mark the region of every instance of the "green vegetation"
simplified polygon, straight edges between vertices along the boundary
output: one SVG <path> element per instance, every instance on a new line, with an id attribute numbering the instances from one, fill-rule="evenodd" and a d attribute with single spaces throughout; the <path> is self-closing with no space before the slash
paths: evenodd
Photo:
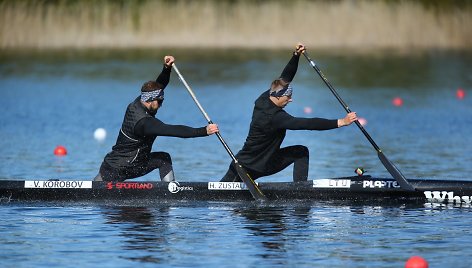
<path id="1" fill-rule="evenodd" d="M 322 1 L 316 0 L 181 0 L 0 0 L 0 49 L 23 48 L 133 48 L 191 47 L 220 48 L 236 47 L 243 48 L 278 48 L 292 46 L 298 41 L 303 41 L 311 48 L 352 48 L 369 50 L 373 48 L 396 49 L 472 49 L 472 0 L 361 0 L 357 1 L 343 0 Z"/>

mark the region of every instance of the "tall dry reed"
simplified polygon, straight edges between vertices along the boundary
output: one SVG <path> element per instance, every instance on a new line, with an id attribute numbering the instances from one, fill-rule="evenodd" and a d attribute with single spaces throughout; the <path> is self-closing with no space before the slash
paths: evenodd
<path id="1" fill-rule="evenodd" d="M 444 12 L 428 9 L 414 1 L 385 2 L 381 1 L 310 1 L 306 0 L 284 1 L 223 1 L 211 0 L 191 1 L 187 0 L 131 1 L 63 1 L 5 0 L 0 2 L 0 48 L 84 48 L 107 47 L 113 48 L 168 47 L 224 47 L 275 48 L 293 46 L 298 41 L 302 41 L 312 48 L 398 48 L 402 49 L 419 48 L 441 48 L 468 49 L 472 48 L 472 8 L 451 8 Z"/>

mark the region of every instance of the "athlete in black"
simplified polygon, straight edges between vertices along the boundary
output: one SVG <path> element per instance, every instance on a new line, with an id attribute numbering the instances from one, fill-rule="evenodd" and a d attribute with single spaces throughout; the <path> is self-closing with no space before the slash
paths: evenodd
<path id="1" fill-rule="evenodd" d="M 348 113 L 344 119 L 332 120 L 320 118 L 304 118 L 294 117 L 289 114 L 283 109 L 288 103 L 292 101 L 292 88 L 290 84 L 294 77 L 297 71 L 300 55 L 305 49 L 304 44 L 298 44 L 297 48 L 292 57 L 284 69 L 279 79 L 274 80 L 271 85 L 270 89 L 261 94 L 255 102 L 250 129 L 243 148 L 237 153 L 236 157 L 241 165 L 245 167 L 249 174 L 254 180 L 261 177 L 274 174 L 284 169 L 293 163 L 294 164 L 293 175 L 293 181 L 306 181 L 308 176 L 309 152 L 306 146 L 298 145 L 280 148 L 286 134 L 286 130 L 327 130 L 349 125 L 357 119 L 356 112 Z M 227 172 L 221 181 L 241 181 L 232 163 Z"/>
<path id="2" fill-rule="evenodd" d="M 102 163 L 98 174 L 95 178 L 96 181 L 122 181 L 142 176 L 156 169 L 159 169 L 160 177 L 162 181 L 175 181 L 172 165 L 171 156 L 166 152 L 151 152 L 152 146 L 157 136 L 167 136 L 185 138 L 201 137 L 210 135 L 218 132 L 218 126 L 215 124 L 210 124 L 205 127 L 197 128 L 181 125 L 169 125 L 155 118 L 158 109 L 162 106 L 164 99 L 164 90 L 170 79 L 171 68 L 174 61 L 173 56 L 166 56 L 164 59 L 165 64 L 161 73 L 155 81 L 145 82 L 141 89 L 141 95 L 128 105 L 124 118 L 116 143 L 112 148 L 112 151 L 106 155 Z"/>

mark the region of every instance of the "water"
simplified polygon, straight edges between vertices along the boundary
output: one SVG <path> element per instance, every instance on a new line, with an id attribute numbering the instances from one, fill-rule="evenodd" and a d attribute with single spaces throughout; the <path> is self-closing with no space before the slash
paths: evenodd
<path id="1" fill-rule="evenodd" d="M 433 206 L 429 204 L 410 206 L 390 206 L 339 204 L 327 202 L 254 204 L 250 202 L 218 203 L 212 202 L 139 204 L 2 203 L 0 207 L 0 264 L 4 267 L 60 267 L 93 266 L 116 267 L 144 266 L 199 267 L 402 267 L 408 256 L 421 255 L 430 262 L 430 267 L 470 267 L 472 263 L 463 257 L 472 255 L 472 250 L 466 246 L 470 240 L 470 207 Z M 160 70 L 165 51 L 124 51 L 4 52 L 0 57 L 0 119 L 0 179 L 93 179 L 105 154 L 114 143 L 127 105 L 134 98 L 143 82 L 154 78 Z M 311 55 L 349 106 L 368 121 L 366 129 L 388 157 L 410 178 L 472 179 L 471 151 L 472 108 L 470 94 L 472 86 L 472 57 L 471 53 L 437 52 L 410 54 L 376 52 L 371 54 L 313 51 Z M 247 133 L 254 99 L 279 75 L 289 56 L 283 51 L 178 51 L 174 52 L 179 68 L 213 121 L 217 122 L 224 138 L 235 153 L 241 148 Z M 388 176 L 371 146 L 355 126 L 325 132 L 289 131 L 284 145 L 303 144 L 310 148 L 310 179 L 352 175 L 356 167 L 364 167 L 371 175 Z M 195 139 L 158 138 L 153 150 L 164 150 L 172 154 L 177 178 L 182 181 L 202 181 L 219 180 L 231 160 L 215 136 Z M 302 57 L 294 84 L 294 101 L 286 109 L 295 116 L 344 117 L 344 110 Z M 167 123 L 202 126 L 207 123 L 176 76 L 172 74 L 163 108 L 157 116 Z M 291 168 L 260 181 L 291 181 Z M 93 131 L 100 127 L 106 128 L 109 137 L 102 143 L 93 140 Z M 52 152 L 59 143 L 68 149 L 67 157 L 55 157 Z M 454 94 L 459 86 L 467 91 L 465 99 L 459 101 Z M 404 99 L 403 107 L 394 107 L 390 101 L 397 96 Z M 138 180 L 157 180 L 158 175 L 154 172 Z M 312 107 L 313 114 L 304 115 L 303 107 Z"/>
<path id="2" fill-rule="evenodd" d="M 262 207 L 244 203 L 231 203 L 227 204 L 206 202 L 187 204 L 163 204 L 151 207 L 104 206 L 94 205 L 71 206 L 5 205 L 0 207 L 2 219 L 0 226 L 1 254 L 3 267 L 129 267 L 137 265 L 144 267 L 153 267 L 157 264 L 170 267 L 401 267 L 410 255 L 421 255 L 429 261 L 431 267 L 470 267 L 470 262 L 463 257 L 472 255 L 472 250 L 467 246 L 470 240 L 470 208 L 392 207 L 335 205 L 327 203 L 295 204 L 277 204 Z"/>

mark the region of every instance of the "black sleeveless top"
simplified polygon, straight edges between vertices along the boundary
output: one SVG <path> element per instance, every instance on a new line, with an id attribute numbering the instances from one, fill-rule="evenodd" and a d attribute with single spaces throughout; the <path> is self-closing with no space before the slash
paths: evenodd
<path id="1" fill-rule="evenodd" d="M 146 117 L 155 117 L 150 114 L 146 108 L 141 102 L 139 97 L 128 105 L 120 131 L 115 145 L 112 147 L 112 151 L 106 155 L 104 161 L 114 168 L 120 168 L 136 166 L 141 162 L 147 158 L 151 151 L 153 143 L 156 137 L 154 136 L 145 137 L 136 135 L 134 129 L 137 123 L 142 119 Z"/>

